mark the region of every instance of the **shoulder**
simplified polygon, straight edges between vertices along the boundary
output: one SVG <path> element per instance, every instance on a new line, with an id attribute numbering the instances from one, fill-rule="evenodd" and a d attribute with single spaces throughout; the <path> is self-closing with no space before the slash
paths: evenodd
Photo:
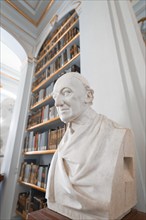
<path id="1" fill-rule="evenodd" d="M 128 128 L 121 125 L 115 121 L 111 119 L 104 115 L 102 115 L 103 119 L 102 122 L 104 125 L 105 126 L 110 129 L 115 130 L 117 131 L 127 133 L 125 132 L 132 133 L 131 129 Z"/>

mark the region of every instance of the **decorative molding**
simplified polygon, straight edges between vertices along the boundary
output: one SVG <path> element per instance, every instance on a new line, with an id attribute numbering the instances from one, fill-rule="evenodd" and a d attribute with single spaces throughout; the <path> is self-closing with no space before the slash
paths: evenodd
<path id="1" fill-rule="evenodd" d="M 37 61 L 36 60 L 34 57 L 32 57 L 28 56 L 28 63 L 32 63 L 31 64 Z"/>
<path id="2" fill-rule="evenodd" d="M 14 26 L 16 29 L 16 30 L 20 31 L 21 34 L 21 32 L 24 33 L 26 35 L 27 35 L 32 38 L 33 38 L 34 41 L 36 38 L 30 34 L 28 33 L 30 32 L 26 32 L 22 27 L 18 26 L 15 22 L 8 18 L 5 14 L 1 13 L 1 21 L 2 19 L 3 16 L 4 20 L 7 20 L 9 24 L 9 26 L 14 25 Z M 10 28 L 8 31 L 7 28 L 3 28 L 6 29 L 9 33 Z M 3 26 L 2 22 L 1 22 L 1 26 Z M 18 38 L 16 37 L 15 37 L 16 39 Z"/>
<path id="3" fill-rule="evenodd" d="M 52 27 L 53 27 L 56 22 L 58 21 L 58 15 L 57 14 L 53 16 L 49 23 L 50 23 Z"/>
<path id="4" fill-rule="evenodd" d="M 75 5 L 75 9 L 78 15 L 80 15 L 81 11 L 81 1 L 73 1 L 73 5 Z"/>
<path id="5" fill-rule="evenodd" d="M 13 8 L 21 15 L 34 25 L 36 28 L 38 26 L 43 19 L 44 17 L 47 13 L 51 7 L 54 2 L 54 0 L 51 0 L 47 7 L 45 9 L 42 13 L 42 14 L 39 19 L 40 20 L 36 21 L 34 20 L 21 10 L 14 4 L 13 3 L 11 0 L 4 0 Z"/>
<path id="6" fill-rule="evenodd" d="M 24 0 L 24 2 L 28 5 L 29 5 L 30 8 L 32 8 L 32 10 L 36 10 L 34 9 L 37 8 L 39 5 L 41 1 L 38 1 L 36 4 L 35 8 L 33 8 L 31 4 L 30 5 L 29 1 Z"/>

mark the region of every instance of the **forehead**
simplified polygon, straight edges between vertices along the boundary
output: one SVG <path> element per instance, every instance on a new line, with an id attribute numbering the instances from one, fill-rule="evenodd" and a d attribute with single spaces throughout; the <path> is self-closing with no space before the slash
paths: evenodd
<path id="1" fill-rule="evenodd" d="M 81 81 L 78 79 L 74 77 L 69 77 L 65 76 L 67 77 L 62 77 L 58 79 L 54 86 L 53 92 L 59 92 L 63 89 L 65 88 L 69 88 L 74 91 L 79 91 L 83 89 L 84 89 L 84 87 Z"/>

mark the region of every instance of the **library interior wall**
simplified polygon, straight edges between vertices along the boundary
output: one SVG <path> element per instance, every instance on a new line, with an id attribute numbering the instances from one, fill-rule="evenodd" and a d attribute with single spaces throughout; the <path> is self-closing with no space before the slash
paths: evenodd
<path id="1" fill-rule="evenodd" d="M 95 96 L 93 108 L 98 112 L 107 116 L 123 126 L 131 128 L 134 133 L 136 141 L 136 161 L 137 183 L 137 209 L 146 213 L 146 205 L 145 188 L 146 184 L 145 173 L 145 157 L 146 153 L 145 144 L 145 126 L 144 124 L 145 120 L 144 116 L 145 104 L 145 68 L 144 54 L 141 49 L 141 45 L 145 47 L 141 36 L 140 43 L 138 37 L 139 35 L 136 21 L 134 18 L 134 14 L 128 1 L 103 1 L 92 1 L 92 4 L 87 1 L 83 1 L 80 16 L 80 24 L 81 68 L 82 73 L 89 81 L 95 92 Z"/>
<path id="2" fill-rule="evenodd" d="M 138 75 L 137 78 L 129 69 L 133 64 L 132 60 L 126 60 L 127 51 L 124 44 L 125 40 L 130 40 L 121 36 L 121 28 L 116 20 L 117 9 L 119 6 L 122 13 L 124 11 L 126 17 L 130 17 L 133 24 L 131 12 L 130 13 L 129 5 L 124 1 L 117 3 L 120 5 L 115 5 L 110 1 L 106 0 L 104 1 L 82 1 L 80 8 L 80 23 L 81 67 L 82 73 L 89 81 L 95 92 L 95 98 L 93 108 L 98 112 L 106 115 L 110 118 L 118 122 L 124 126 L 131 127 L 134 131 L 136 138 L 136 144 L 138 148 L 136 152 L 137 156 L 138 202 L 137 208 L 141 211 L 145 211 L 146 201 L 144 188 L 145 184 L 145 148 L 143 134 L 144 136 L 144 125 L 139 115 L 145 114 L 139 110 L 137 101 L 140 100 L 140 105 L 142 108 L 144 95 L 138 99 L 141 95 L 137 90 L 144 91 L 144 87 L 141 85 L 144 81 L 143 77 L 144 73 L 141 70 L 144 60 L 141 55 L 142 53 L 139 48 L 139 42 L 136 36 L 138 34 L 133 32 L 132 28 L 129 23 L 128 29 L 126 32 L 131 41 L 130 45 L 134 45 L 135 50 L 133 55 L 135 59 L 139 58 L 139 62 L 133 65 L 137 73 L 141 74 L 141 79 Z M 32 77 L 34 65 L 29 61 L 27 75 L 24 83 L 25 85 L 21 90 L 23 93 L 23 100 L 21 104 L 21 114 L 20 113 L 19 122 L 23 121 L 17 130 L 17 137 L 15 137 L 15 150 L 13 154 L 13 160 L 15 160 L 17 150 L 17 157 L 20 157 L 20 143 L 22 146 L 23 135 L 25 128 L 26 111 L 29 103 L 29 93 L 31 88 L 30 84 Z M 11 174 L 11 179 L 9 179 L 9 183 L 5 189 L 9 187 L 11 189 L 5 196 L 6 200 L 2 208 L 7 207 L 7 216 L 11 216 L 12 207 L 13 205 L 13 214 L 16 202 L 14 202 L 14 195 L 10 191 L 14 191 L 18 187 L 17 180 L 18 170 L 13 170 L 14 177 Z M 132 80 L 137 80 L 138 76 L 139 87 L 136 87 Z M 18 161 L 14 161 L 13 168 L 18 168 Z M 123 21 L 123 13 L 122 15 L 118 21 Z M 115 18 L 111 17 L 111 10 Z M 24 41 L 22 45 L 26 45 Z M 132 103 L 128 103 L 131 99 Z M 22 108 L 25 105 L 25 109 Z M 19 135 L 19 140 L 17 139 Z"/>

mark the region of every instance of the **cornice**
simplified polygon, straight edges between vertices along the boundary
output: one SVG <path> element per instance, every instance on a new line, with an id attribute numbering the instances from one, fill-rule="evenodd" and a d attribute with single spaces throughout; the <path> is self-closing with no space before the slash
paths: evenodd
<path id="1" fill-rule="evenodd" d="M 33 19 L 28 16 L 14 4 L 13 3 L 11 0 L 5 0 L 5 2 L 15 9 L 18 13 L 26 19 L 32 24 L 36 27 L 38 26 L 46 15 L 49 10 L 54 2 L 54 0 L 51 0 L 47 7 L 45 8 L 41 16 L 38 21 L 33 20 Z"/>

